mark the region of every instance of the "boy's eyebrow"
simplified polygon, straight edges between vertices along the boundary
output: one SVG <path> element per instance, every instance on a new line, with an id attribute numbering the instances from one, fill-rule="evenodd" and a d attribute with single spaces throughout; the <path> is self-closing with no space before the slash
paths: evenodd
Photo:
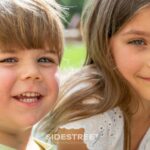
<path id="1" fill-rule="evenodd" d="M 17 52 L 16 50 L 3 49 L 0 49 L 0 53 L 13 53 L 13 54 Z"/>
<path id="2" fill-rule="evenodd" d="M 13 54 L 17 52 L 19 50 L 7 49 L 0 49 L 0 53 L 12 53 Z M 52 50 L 48 50 L 38 49 L 32 49 L 35 50 L 42 51 L 44 53 L 49 53 L 56 54 L 56 51 Z"/>
<path id="3" fill-rule="evenodd" d="M 50 53 L 55 54 L 58 53 L 54 50 L 43 50 L 44 53 Z"/>
<path id="4" fill-rule="evenodd" d="M 130 30 L 126 32 L 125 32 L 121 35 L 125 36 L 123 35 L 137 35 L 142 36 L 140 35 L 150 37 L 150 33 L 144 31 L 136 30 Z"/>

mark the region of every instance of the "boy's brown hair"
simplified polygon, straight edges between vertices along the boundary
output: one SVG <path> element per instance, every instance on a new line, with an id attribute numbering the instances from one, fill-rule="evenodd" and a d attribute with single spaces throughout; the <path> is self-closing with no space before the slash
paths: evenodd
<path id="1" fill-rule="evenodd" d="M 60 61 L 62 56 L 63 48 L 63 27 L 60 20 L 62 8 L 53 0 L 12 0 L 3 0 L 1 1 L 0 2 L 0 47 L 5 49 L 6 48 L 15 47 L 23 49 L 38 49 L 43 48 L 43 50 L 46 46 L 51 49 L 50 50 L 55 52 L 58 53 L 59 59 Z"/>

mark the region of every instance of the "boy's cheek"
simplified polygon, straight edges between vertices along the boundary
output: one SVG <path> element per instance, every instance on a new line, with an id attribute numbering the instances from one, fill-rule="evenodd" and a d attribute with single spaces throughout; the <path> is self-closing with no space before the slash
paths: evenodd
<path id="1" fill-rule="evenodd" d="M 0 69 L 0 82 L 4 89 L 6 86 L 7 88 L 12 85 L 15 81 L 16 80 L 16 76 L 15 72 L 12 71 L 7 69 Z"/>
<path id="2" fill-rule="evenodd" d="M 58 83 L 59 86 L 60 84 L 60 69 L 58 68 L 55 74 L 55 78 L 57 83 Z"/>
<path id="3" fill-rule="evenodd" d="M 46 71 L 43 75 L 43 77 L 48 81 L 46 82 L 50 85 L 49 86 L 55 87 L 51 85 L 54 85 L 59 86 L 60 84 L 60 71 L 59 67 L 55 67 L 51 69 L 52 70 Z"/>

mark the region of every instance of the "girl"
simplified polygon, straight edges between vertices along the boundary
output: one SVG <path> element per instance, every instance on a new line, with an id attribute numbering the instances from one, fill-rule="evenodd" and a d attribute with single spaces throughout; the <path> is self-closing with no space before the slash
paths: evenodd
<path id="1" fill-rule="evenodd" d="M 150 14 L 150 0 L 90 0 L 89 1 L 84 9 L 82 17 L 82 27 L 83 35 L 86 45 L 87 51 L 86 64 L 79 72 L 75 74 L 63 84 L 59 100 L 55 108 L 45 120 L 47 120 L 43 125 L 46 132 L 49 136 L 49 139 L 54 141 L 58 145 L 58 149 L 72 150 L 75 149 L 81 150 L 85 149 L 94 150 L 150 150 L 150 76 L 150 22 L 149 18 Z M 54 136 L 54 134 L 60 134 L 59 138 Z M 94 137 L 90 139 L 90 135 L 94 135 Z M 76 137 L 72 135 L 81 135 Z"/>
<path id="2" fill-rule="evenodd" d="M 33 125 L 38 122 L 41 118 L 45 116 L 57 99 L 58 91 L 58 79 L 57 75 L 58 71 L 58 66 L 61 59 L 63 48 L 63 40 L 62 25 L 60 19 L 60 15 L 61 7 L 54 1 L 42 0 L 2 0 L 0 3 L 0 150 L 15 150 L 25 150 L 30 136 Z M 29 150 L 34 150 L 44 148 L 40 145 L 33 142 L 32 149 L 29 145 Z"/>

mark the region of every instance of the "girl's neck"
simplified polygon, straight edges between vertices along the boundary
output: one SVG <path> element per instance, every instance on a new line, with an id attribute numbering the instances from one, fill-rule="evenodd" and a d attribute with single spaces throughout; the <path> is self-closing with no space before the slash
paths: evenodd
<path id="1" fill-rule="evenodd" d="M 30 137 L 31 131 L 32 130 L 27 130 L 29 131 L 24 131 L 17 133 L 15 133 L 15 134 L 2 131 L 0 131 L 0 144 L 7 145 L 5 146 L 11 147 L 18 150 L 18 149 L 21 150 L 25 150 Z"/>
<path id="2" fill-rule="evenodd" d="M 147 121 L 145 120 L 150 120 L 150 100 L 141 99 L 143 100 L 139 101 L 139 103 L 138 108 L 135 108 L 135 104 L 134 103 L 130 105 L 130 109 L 132 113 L 133 112 L 132 120 L 133 118 L 133 120 L 138 119 L 142 118 L 140 119 Z"/>
<path id="3" fill-rule="evenodd" d="M 150 101 L 143 101 L 141 102 L 145 102 L 141 104 L 140 102 L 137 112 L 136 110 L 135 112 L 131 118 L 131 125 L 130 123 L 131 131 L 131 148 L 132 150 L 136 150 L 139 146 L 145 135 L 150 126 Z M 132 108 L 130 109 L 134 111 L 134 107 L 130 107 Z"/>

